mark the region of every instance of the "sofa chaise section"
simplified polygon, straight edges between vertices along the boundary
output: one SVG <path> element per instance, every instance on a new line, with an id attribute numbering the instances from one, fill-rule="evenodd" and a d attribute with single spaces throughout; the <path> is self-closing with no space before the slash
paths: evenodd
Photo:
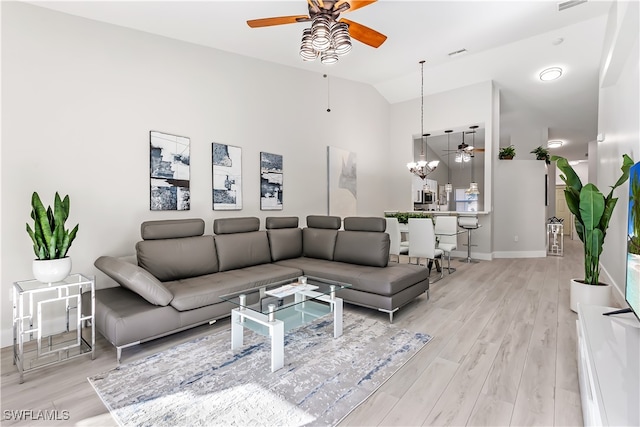
<path id="1" fill-rule="evenodd" d="M 324 216 L 307 216 L 307 228 L 302 229 L 302 256 L 296 257 L 292 254 L 283 259 L 273 259 L 277 264 L 302 270 L 305 275 L 320 277 L 326 279 L 350 283 L 352 288 L 340 290 L 338 294 L 346 302 L 376 309 L 389 314 L 390 321 L 393 321 L 393 314 L 401 307 L 427 291 L 428 298 L 429 282 L 427 269 L 414 265 L 394 263 L 389 263 L 389 251 L 390 239 L 386 231 L 386 222 L 384 218 L 368 217 L 348 217 L 344 219 L 344 230 L 340 230 L 341 222 L 340 217 Z M 277 231 L 269 229 L 271 242 L 275 240 L 273 236 Z M 267 229 L 270 224 L 267 218 Z"/>

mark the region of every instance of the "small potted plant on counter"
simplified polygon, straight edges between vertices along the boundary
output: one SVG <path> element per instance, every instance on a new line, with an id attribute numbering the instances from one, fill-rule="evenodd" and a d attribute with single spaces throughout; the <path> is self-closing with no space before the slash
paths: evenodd
<path id="1" fill-rule="evenodd" d="M 515 148 L 513 145 L 508 145 L 510 146 L 500 148 L 499 151 L 499 159 L 506 160 L 511 160 L 516 155 Z"/>
<path id="2" fill-rule="evenodd" d="M 539 146 L 529 153 L 536 154 L 536 160 L 543 160 L 547 163 L 545 164 L 550 164 L 550 155 L 548 149 L 541 147 L 543 146 Z"/>

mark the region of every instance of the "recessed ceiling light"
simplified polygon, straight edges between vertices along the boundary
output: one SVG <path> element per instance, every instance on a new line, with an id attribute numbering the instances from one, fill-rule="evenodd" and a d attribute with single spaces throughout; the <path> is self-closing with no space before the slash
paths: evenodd
<path id="1" fill-rule="evenodd" d="M 570 161 L 568 162 L 570 166 L 575 166 L 581 163 L 581 161 L 577 160 L 573 160 L 575 161 Z"/>
<path id="2" fill-rule="evenodd" d="M 539 74 L 540 80 L 545 81 L 549 81 L 558 79 L 562 75 L 563 71 L 560 67 L 552 67 L 544 70 Z"/>
<path id="3" fill-rule="evenodd" d="M 563 145 L 563 141 L 559 140 L 549 140 L 547 143 L 547 147 L 550 148 L 557 148 L 562 146 Z"/>

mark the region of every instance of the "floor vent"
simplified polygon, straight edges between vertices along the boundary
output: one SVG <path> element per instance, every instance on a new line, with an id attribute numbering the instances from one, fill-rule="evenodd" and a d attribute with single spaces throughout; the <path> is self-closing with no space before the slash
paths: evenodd
<path id="1" fill-rule="evenodd" d="M 562 11 L 570 8 L 587 2 L 587 0 L 569 0 L 562 2 L 558 3 L 558 11 Z"/>

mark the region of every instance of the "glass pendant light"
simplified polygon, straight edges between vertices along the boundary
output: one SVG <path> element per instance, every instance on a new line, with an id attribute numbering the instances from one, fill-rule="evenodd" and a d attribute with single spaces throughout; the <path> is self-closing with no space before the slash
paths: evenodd
<path id="1" fill-rule="evenodd" d="M 478 184 L 474 179 L 474 164 L 472 161 L 471 166 L 471 181 L 469 189 L 465 192 L 468 194 L 479 195 L 479 191 Z M 472 146 L 475 147 L 475 136 L 476 130 L 479 126 L 471 126 L 472 132 Z"/>
<path id="2" fill-rule="evenodd" d="M 450 184 L 451 178 L 451 167 L 449 163 L 448 168 L 448 182 L 445 186 L 445 191 L 447 195 L 447 199 L 449 199 L 449 196 L 453 189 L 451 182 Z M 454 131 L 452 130 L 447 130 L 443 131 L 447 134 L 447 151 L 449 154 L 450 150 L 450 133 Z"/>

